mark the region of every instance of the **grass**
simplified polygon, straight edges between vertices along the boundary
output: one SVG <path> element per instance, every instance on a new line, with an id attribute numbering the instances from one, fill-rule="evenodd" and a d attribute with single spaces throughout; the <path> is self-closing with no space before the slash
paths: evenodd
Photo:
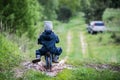
<path id="1" fill-rule="evenodd" d="M 54 20 L 55 28 L 54 26 L 55 33 L 57 33 L 60 39 L 60 43 L 56 45 L 59 47 L 62 47 L 63 51 L 63 52 L 60 57 L 60 59 L 62 59 L 67 55 L 68 57 L 67 64 L 70 64 L 75 66 L 76 68 L 73 70 L 64 69 L 63 71 L 59 72 L 57 76 L 55 77 L 51 77 L 44 74 L 39 71 L 33 70 L 35 69 L 30 69 L 25 72 L 23 76 L 19 78 L 16 78 L 12 75 L 14 75 L 14 72 L 10 71 L 12 72 L 3 71 L 5 72 L 0 73 L 0 80 L 2 79 L 9 80 L 120 80 L 120 72 L 116 72 L 108 69 L 102 70 L 99 71 L 94 68 L 85 66 L 87 63 L 92 64 L 90 63 L 100 64 L 98 63 L 105 64 L 114 64 L 117 66 L 119 66 L 120 58 L 119 51 L 120 53 L 120 45 L 115 43 L 113 38 L 111 38 L 112 33 L 107 33 L 107 32 L 100 34 L 94 35 L 88 34 L 86 30 L 86 26 L 84 22 L 84 20 L 81 16 L 73 18 L 69 23 L 62 23 L 55 21 Z M 36 41 L 25 40 L 27 39 L 23 37 L 24 38 L 20 41 L 24 40 L 22 44 L 28 45 L 27 46 L 27 50 L 21 54 L 24 55 L 25 55 L 23 61 L 27 59 L 29 61 L 35 58 L 35 50 L 40 48 L 41 47 L 36 44 Z M 88 46 L 87 45 L 86 53 L 85 57 L 83 56 L 81 47 L 80 38 L 80 32 L 82 32 L 86 42 L 87 42 Z M 72 39 L 71 40 L 71 44 L 69 53 L 68 55 L 67 50 L 68 46 L 67 41 L 68 43 L 67 38 L 68 32 L 72 33 L 71 34 Z M 11 41 L 7 42 L 6 37 L 5 39 L 7 44 L 6 45 L 9 43 L 12 44 Z M 19 62 L 16 63 L 19 64 Z M 2 38 L 4 39 L 3 36 Z M 19 41 L 18 39 L 17 41 Z"/>
<path id="2" fill-rule="evenodd" d="M 90 35 L 86 33 L 87 35 L 86 34 L 86 39 L 88 43 L 89 55 L 90 53 L 89 57 L 90 55 L 91 59 L 95 60 L 96 62 L 105 63 L 118 63 L 119 65 L 120 59 L 119 61 L 120 57 L 119 55 L 120 47 L 118 44 L 114 44 L 113 40 L 110 38 L 110 33 L 107 33 L 106 31 L 106 33 L 94 35 Z"/>
<path id="3" fill-rule="evenodd" d="M 92 68 L 80 67 L 79 68 L 75 70 L 71 70 L 65 69 L 61 72 L 55 77 L 50 77 L 46 75 L 34 70 L 29 70 L 26 74 L 25 72 L 25 76 L 22 76 L 24 77 L 17 79 L 20 80 L 39 80 L 37 79 L 42 80 L 102 80 L 100 79 L 105 80 L 119 80 L 120 78 L 119 76 L 120 74 L 119 72 L 114 72 L 107 70 L 100 71 L 96 71 L 96 70 Z"/>
<path id="4" fill-rule="evenodd" d="M 14 73 L 12 69 L 19 65 L 18 63 L 20 63 L 21 57 L 20 53 L 21 53 L 19 50 L 19 49 L 16 43 L 12 42 L 3 35 L 0 34 L 0 80 L 4 80 L 2 79 L 6 80 L 10 79 L 8 80 L 13 80 L 14 76 L 13 78 L 13 73 Z"/>
<path id="5" fill-rule="evenodd" d="M 120 73 L 114 73 L 108 70 L 105 70 L 101 72 L 94 70 L 96 69 L 82 67 L 81 68 L 73 72 L 75 76 L 74 75 L 74 80 L 116 80 L 120 79 L 120 77 L 118 76 Z M 71 80 L 72 80 L 72 79 L 71 78 Z"/>

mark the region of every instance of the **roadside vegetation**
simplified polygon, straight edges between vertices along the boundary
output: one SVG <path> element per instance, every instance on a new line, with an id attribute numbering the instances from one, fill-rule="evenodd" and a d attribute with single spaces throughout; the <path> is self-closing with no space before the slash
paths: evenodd
<path id="1" fill-rule="evenodd" d="M 13 76 L 14 71 L 13 73 L 12 69 L 16 66 L 18 66 L 21 59 L 21 54 L 20 56 L 21 52 L 20 53 L 19 49 L 16 43 L 12 42 L 9 40 L 7 40 L 9 39 L 0 34 L 0 79 L 4 79 L 9 80 L 7 79 L 11 80 L 14 78 L 10 76 Z"/>

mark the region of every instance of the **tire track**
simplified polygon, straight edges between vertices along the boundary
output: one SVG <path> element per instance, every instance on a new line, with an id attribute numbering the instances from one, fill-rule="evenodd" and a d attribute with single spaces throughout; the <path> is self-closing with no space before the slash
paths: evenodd
<path id="1" fill-rule="evenodd" d="M 80 41 L 82 50 L 83 58 L 87 57 L 86 56 L 87 50 L 87 44 L 85 40 L 85 38 L 82 32 L 80 32 Z"/>
<path id="2" fill-rule="evenodd" d="M 67 40 L 67 44 L 66 55 L 65 59 L 64 59 L 65 61 L 65 63 L 68 58 L 69 53 L 71 52 L 71 48 L 72 44 L 71 45 L 72 41 L 72 36 L 71 31 L 68 31 L 67 38 L 66 36 Z"/>
<path id="3" fill-rule="evenodd" d="M 65 64 L 66 60 L 67 61 L 69 53 L 71 52 L 71 48 L 72 44 L 71 45 L 72 40 L 72 36 L 71 31 L 68 31 L 66 39 L 67 39 L 67 43 L 66 46 L 67 44 L 66 54 L 65 58 L 59 62 L 59 65 L 64 64 Z"/>

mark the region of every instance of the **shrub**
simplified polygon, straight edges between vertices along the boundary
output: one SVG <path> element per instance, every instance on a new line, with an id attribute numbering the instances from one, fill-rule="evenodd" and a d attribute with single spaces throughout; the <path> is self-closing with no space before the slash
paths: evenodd
<path id="1" fill-rule="evenodd" d="M 61 7 L 57 13 L 58 15 L 58 20 L 65 22 L 68 22 L 70 18 L 72 15 L 72 14 L 71 10 L 67 7 Z"/>

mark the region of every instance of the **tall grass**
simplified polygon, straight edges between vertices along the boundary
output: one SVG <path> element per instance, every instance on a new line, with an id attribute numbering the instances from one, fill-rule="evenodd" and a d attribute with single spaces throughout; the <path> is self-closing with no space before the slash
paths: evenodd
<path id="1" fill-rule="evenodd" d="M 94 35 L 88 35 L 90 34 L 86 35 L 86 37 L 88 44 L 89 54 L 91 55 L 89 55 L 92 61 L 93 59 L 94 62 L 98 61 L 96 62 L 107 63 L 118 63 L 119 65 L 120 59 L 119 53 L 120 49 L 119 51 L 120 46 L 118 44 L 114 44 L 113 39 L 111 39 L 110 35 L 111 37 L 110 33 L 107 33 L 106 31 L 106 33 Z"/>
<path id="2" fill-rule="evenodd" d="M 4 36 L 0 34 L 0 80 L 9 80 L 7 79 L 12 80 L 13 78 L 13 68 L 15 68 L 15 66 L 18 66 L 20 62 L 21 58 L 21 57 L 20 53 L 22 52 L 20 52 L 18 47 L 16 43 L 15 45 L 15 43 L 10 41 L 9 39 Z"/>

